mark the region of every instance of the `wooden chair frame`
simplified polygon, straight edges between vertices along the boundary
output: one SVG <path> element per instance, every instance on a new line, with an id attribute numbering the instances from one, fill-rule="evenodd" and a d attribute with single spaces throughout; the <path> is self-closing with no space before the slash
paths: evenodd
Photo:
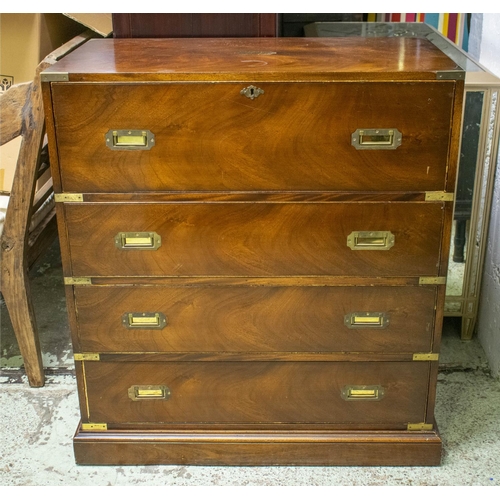
<path id="1" fill-rule="evenodd" d="M 42 190 L 35 194 L 37 180 L 49 166 L 45 135 L 45 123 L 40 78 L 40 72 L 46 69 L 64 56 L 96 35 L 93 31 L 89 30 L 74 38 L 47 56 L 37 67 L 33 81 L 13 86 L 0 95 L 0 146 L 21 135 L 22 139 L 0 245 L 0 288 L 5 301 L 24 363 L 25 370 L 31 387 L 40 387 L 44 385 L 45 378 L 38 332 L 32 302 L 28 273 L 29 269 L 51 244 L 57 234 L 54 206 L 50 211 L 35 227 L 31 227 L 34 214 L 53 194 L 51 182 L 47 182 Z"/>

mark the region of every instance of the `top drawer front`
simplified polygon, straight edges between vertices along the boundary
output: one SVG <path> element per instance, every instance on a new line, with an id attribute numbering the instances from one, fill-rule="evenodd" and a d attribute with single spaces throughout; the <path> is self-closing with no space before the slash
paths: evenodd
<path id="1" fill-rule="evenodd" d="M 258 83 L 264 93 L 251 100 L 240 93 L 249 83 L 75 84 L 53 84 L 53 102 L 63 190 L 71 192 L 110 192 L 196 190 L 353 190 L 411 191 L 444 190 L 454 86 L 452 82 L 402 83 Z M 396 129 L 402 133 L 401 145 L 395 149 L 358 150 L 351 145 L 351 136 L 357 129 Z M 155 135 L 152 149 L 116 150 L 107 147 L 105 135 L 112 130 L 147 130 Z"/>

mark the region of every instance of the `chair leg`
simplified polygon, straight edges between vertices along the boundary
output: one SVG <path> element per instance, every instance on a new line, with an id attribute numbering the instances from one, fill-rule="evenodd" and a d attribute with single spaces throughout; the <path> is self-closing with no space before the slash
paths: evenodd
<path id="1" fill-rule="evenodd" d="M 41 351 L 35 317 L 31 298 L 29 281 L 27 273 L 20 262 L 16 262 L 16 256 L 4 250 L 2 257 L 2 292 L 24 363 L 26 374 L 31 387 L 43 387 L 45 382 Z"/>
<path id="2" fill-rule="evenodd" d="M 1 288 L 24 362 L 29 384 L 34 387 L 42 387 L 45 381 L 39 338 L 32 306 L 28 276 L 28 262 L 27 251 L 32 208 L 36 183 L 36 178 L 44 136 L 44 127 L 45 119 L 40 77 L 40 72 L 53 64 L 64 55 L 84 43 L 95 34 L 90 30 L 76 37 L 46 57 L 37 67 L 34 79 L 30 87 L 23 90 L 26 95 L 25 102 L 22 108 L 22 123 L 16 127 L 10 127 L 12 133 L 22 133 L 22 140 L 3 231 L 0 239 L 2 255 L 0 270 Z M 3 93 L 4 99 L 0 99 L 0 104 L 7 102 Z M 2 113 L 2 119 L 9 115 Z"/>
<path id="3" fill-rule="evenodd" d="M 36 78 L 33 82 L 29 99 L 23 108 L 22 141 L 20 149 L 1 240 L 2 259 L 1 264 L 1 288 L 24 362 L 29 384 L 34 387 L 44 386 L 44 376 L 41 352 L 31 298 L 27 265 L 28 260 L 27 256 L 28 234 L 31 218 L 31 212 L 36 184 L 36 176 L 44 134 L 44 118 L 42 97 L 39 78 Z"/>

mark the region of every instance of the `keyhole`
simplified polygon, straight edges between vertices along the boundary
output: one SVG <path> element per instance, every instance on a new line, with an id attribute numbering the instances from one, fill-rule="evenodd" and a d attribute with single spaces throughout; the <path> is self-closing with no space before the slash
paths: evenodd
<path id="1" fill-rule="evenodd" d="M 250 99 L 253 100 L 265 92 L 263 90 L 253 86 L 249 86 L 241 90 L 240 93 Z"/>

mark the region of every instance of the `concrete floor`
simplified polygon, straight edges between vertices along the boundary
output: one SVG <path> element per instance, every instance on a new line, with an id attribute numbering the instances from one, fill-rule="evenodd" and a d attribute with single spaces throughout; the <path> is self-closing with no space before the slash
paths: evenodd
<path id="1" fill-rule="evenodd" d="M 443 458 L 441 467 L 278 467 L 114 466 L 98 467 L 74 465 L 72 437 L 79 421 L 79 414 L 73 363 L 62 283 L 62 273 L 58 246 L 56 242 L 51 249 L 31 272 L 31 280 L 47 378 L 46 386 L 37 390 L 29 387 L 22 368 L 22 361 L 4 304 L 0 305 L 1 336 L 0 413 L 0 486 L 38 485 L 106 485 L 249 486 L 265 486 L 400 485 L 447 485 L 451 486 L 500 485 L 500 380 L 491 378 L 484 352 L 476 339 L 461 343 L 458 320 L 448 317 L 445 323 L 437 391 L 436 419 L 444 442 Z"/>

